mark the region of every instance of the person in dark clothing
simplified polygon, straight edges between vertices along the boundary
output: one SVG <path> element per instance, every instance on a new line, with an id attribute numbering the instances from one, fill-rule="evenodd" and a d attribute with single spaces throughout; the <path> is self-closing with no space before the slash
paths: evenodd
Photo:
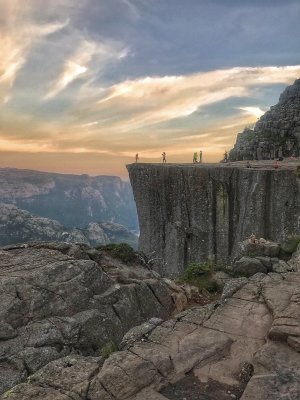
<path id="1" fill-rule="evenodd" d="M 224 162 L 227 163 L 228 159 L 228 153 L 229 152 L 225 151 L 224 156 Z"/>
<path id="2" fill-rule="evenodd" d="M 200 150 L 199 155 L 199 163 L 202 163 L 202 150 Z"/>

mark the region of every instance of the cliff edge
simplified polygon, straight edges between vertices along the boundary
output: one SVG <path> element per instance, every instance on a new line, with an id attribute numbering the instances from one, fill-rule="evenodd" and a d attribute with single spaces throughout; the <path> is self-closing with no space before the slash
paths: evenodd
<path id="1" fill-rule="evenodd" d="M 127 166 L 136 202 L 140 226 L 140 234 L 139 249 L 148 255 L 155 254 L 157 271 L 166 276 L 179 275 L 190 262 L 204 262 L 210 257 L 214 257 L 218 265 L 225 265 L 231 262 L 237 254 L 239 243 L 251 235 L 281 242 L 289 235 L 300 235 L 300 182 L 298 170 L 300 163 L 295 161 L 283 164 L 276 170 L 270 162 L 258 162 L 247 169 L 245 163 L 211 164 L 165 164 L 132 164 Z"/>

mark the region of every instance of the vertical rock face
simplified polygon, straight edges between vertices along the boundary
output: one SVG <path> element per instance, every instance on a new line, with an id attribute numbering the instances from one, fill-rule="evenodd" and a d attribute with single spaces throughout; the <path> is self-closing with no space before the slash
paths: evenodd
<path id="1" fill-rule="evenodd" d="M 237 253 L 239 243 L 252 234 L 276 241 L 283 241 L 288 234 L 300 234 L 300 182 L 295 171 L 286 169 L 247 169 L 236 166 L 202 165 L 166 165 L 134 164 L 128 166 L 128 169 L 137 207 L 140 226 L 140 250 L 148 254 L 155 253 L 157 270 L 164 275 L 170 276 L 180 274 L 189 262 L 204 262 L 210 257 L 214 257 L 219 265 L 229 263 Z"/>
<path id="2" fill-rule="evenodd" d="M 270 108 L 270 110 L 264 114 L 256 124 L 253 130 L 248 128 L 238 135 L 237 141 L 228 158 L 232 161 L 247 159 L 256 159 L 258 160 L 279 157 L 300 156 L 300 79 L 297 79 L 294 84 L 286 88 L 284 92 L 280 96 L 278 104 Z"/>

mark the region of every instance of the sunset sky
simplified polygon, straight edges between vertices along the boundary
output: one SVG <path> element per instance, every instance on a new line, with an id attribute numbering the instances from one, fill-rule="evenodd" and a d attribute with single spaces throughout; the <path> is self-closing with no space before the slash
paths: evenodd
<path id="1" fill-rule="evenodd" d="M 209 162 L 220 161 L 225 150 L 230 150 L 237 134 L 247 125 L 253 123 L 272 105 L 276 103 L 283 88 L 300 76 L 300 45 L 300 0 L 0 0 L 0 167 L 12 167 L 94 175 L 114 174 L 126 177 L 125 164 L 133 161 L 135 153 L 139 152 L 140 160 L 146 162 L 159 161 L 162 151 L 166 151 L 169 162 L 191 162 L 194 151 L 203 150 L 204 160 Z"/>

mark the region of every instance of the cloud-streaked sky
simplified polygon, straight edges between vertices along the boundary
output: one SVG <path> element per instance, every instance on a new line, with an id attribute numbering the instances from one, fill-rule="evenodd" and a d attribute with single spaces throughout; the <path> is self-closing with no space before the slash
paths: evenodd
<path id="1" fill-rule="evenodd" d="M 171 162 L 191 162 L 193 152 L 202 149 L 206 161 L 220 161 L 225 150 L 232 148 L 237 133 L 245 126 L 253 123 L 272 105 L 276 103 L 282 90 L 300 76 L 300 49 L 299 0 L 98 0 L 0 0 L 0 166 L 27 168 L 61 172 L 126 175 L 125 164 L 132 161 L 137 151 L 142 162 L 158 161 L 163 150 Z"/>

